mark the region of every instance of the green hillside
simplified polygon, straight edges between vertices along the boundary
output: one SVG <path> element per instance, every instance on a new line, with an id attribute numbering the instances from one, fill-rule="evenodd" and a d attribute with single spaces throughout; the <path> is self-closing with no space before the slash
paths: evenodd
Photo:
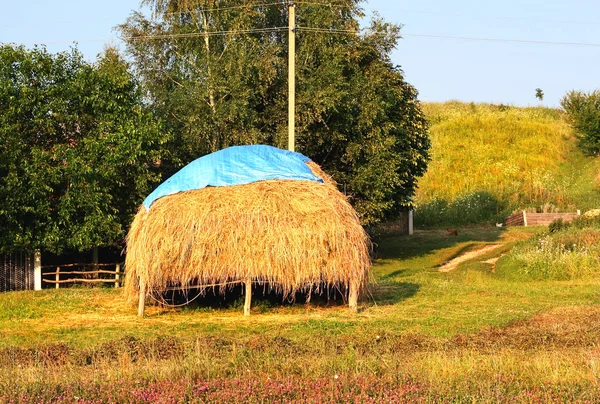
<path id="1" fill-rule="evenodd" d="M 597 182 L 598 160 L 585 156 L 579 151 L 573 131 L 569 126 L 562 111 L 543 107 L 522 108 L 498 105 L 450 102 L 446 103 L 426 103 L 423 107 L 431 126 L 430 130 L 432 146 L 429 170 L 420 181 L 416 197 L 417 209 L 416 222 L 421 225 L 462 224 L 500 220 L 515 210 L 524 209 L 543 211 L 573 211 L 577 209 L 586 210 L 600 205 L 600 194 Z"/>

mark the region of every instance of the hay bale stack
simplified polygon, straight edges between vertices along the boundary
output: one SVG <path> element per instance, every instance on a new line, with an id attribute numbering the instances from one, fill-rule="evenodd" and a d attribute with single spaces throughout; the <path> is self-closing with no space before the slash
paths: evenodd
<path id="1" fill-rule="evenodd" d="M 260 181 L 244 185 L 206 188 L 178 193 L 157 199 L 148 212 L 143 205 L 136 215 L 127 238 L 126 277 L 124 292 L 129 300 L 137 300 L 141 284 L 146 293 L 160 293 L 171 285 L 179 285 L 183 290 L 195 285 L 213 285 L 239 281 L 265 284 L 286 295 L 301 291 L 318 290 L 324 286 L 335 286 L 347 291 L 357 293 L 366 286 L 371 263 L 369 238 L 360 224 L 358 216 L 343 194 L 339 192 L 334 182 L 315 163 L 307 162 L 311 170 L 326 182 L 287 180 Z"/>

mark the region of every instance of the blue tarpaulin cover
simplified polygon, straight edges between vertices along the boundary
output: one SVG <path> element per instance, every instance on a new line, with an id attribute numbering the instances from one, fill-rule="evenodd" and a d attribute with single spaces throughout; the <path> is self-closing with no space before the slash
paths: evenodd
<path id="1" fill-rule="evenodd" d="M 316 177 L 305 163 L 312 160 L 302 154 L 264 145 L 253 145 L 249 146 L 234 146 L 206 155 L 191 162 L 160 185 L 144 200 L 143 205 L 149 210 L 153 202 L 162 197 L 185 191 L 201 189 L 210 186 L 224 186 L 241 185 L 264 180 L 305 180 L 323 182 L 322 178 Z"/>

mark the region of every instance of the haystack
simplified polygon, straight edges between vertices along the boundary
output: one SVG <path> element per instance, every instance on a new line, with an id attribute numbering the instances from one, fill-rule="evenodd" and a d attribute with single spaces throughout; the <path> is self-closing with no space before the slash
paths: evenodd
<path id="1" fill-rule="evenodd" d="M 246 285 L 246 301 L 245 314 L 249 313 L 251 284 L 261 284 L 287 295 L 302 291 L 319 291 L 326 287 L 335 287 L 347 293 L 351 309 L 356 310 L 358 294 L 365 288 L 370 268 L 370 242 L 355 211 L 333 181 L 314 163 L 305 158 L 311 174 L 323 181 L 284 179 L 261 180 L 241 185 L 215 186 L 189 190 L 158 198 L 150 207 L 142 206 L 135 217 L 127 238 L 126 273 L 125 294 L 128 300 L 140 300 L 140 315 L 143 315 L 144 298 L 148 294 L 157 295 L 174 286 L 186 290 L 190 288 L 219 287 L 224 292 L 229 285 L 241 283 Z"/>

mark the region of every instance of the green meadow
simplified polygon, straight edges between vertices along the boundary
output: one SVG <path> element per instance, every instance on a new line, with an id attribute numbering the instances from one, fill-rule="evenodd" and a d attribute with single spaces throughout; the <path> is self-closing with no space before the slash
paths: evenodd
<path id="1" fill-rule="evenodd" d="M 215 308 L 215 298 L 200 298 L 189 306 L 173 309 L 150 306 L 144 319 L 136 318 L 136 307 L 126 304 L 118 288 L 83 288 L 7 293 L 0 295 L 0 387 L 5 397 L 41 402 L 61 392 L 66 403 L 74 396 L 105 401 L 120 400 L 119 391 L 131 391 L 132 385 L 152 390 L 157 383 L 179 381 L 184 384 L 234 382 L 243 384 L 266 380 L 245 397 L 185 396 L 193 402 L 238 400 L 256 402 L 271 401 L 263 396 L 273 380 L 299 386 L 308 383 L 325 383 L 337 393 L 330 395 L 305 396 L 292 388 L 272 399 L 306 402 L 343 402 L 344 392 L 351 392 L 353 397 L 371 396 L 375 402 L 386 402 L 386 394 L 400 394 L 398 401 L 502 401 L 543 402 L 548 399 L 584 401 L 600 391 L 600 352 L 598 348 L 598 327 L 600 323 L 600 279 L 594 275 L 562 280 L 507 276 L 500 264 L 485 263 L 491 258 L 505 257 L 516 244 L 525 242 L 543 229 L 500 229 L 490 226 L 463 228 L 457 237 L 440 230 L 419 230 L 411 237 L 387 233 L 378 240 L 373 282 L 357 314 L 351 314 L 339 296 L 312 300 L 310 304 L 278 302 L 268 296 L 256 299 L 251 317 L 245 318 L 235 297 Z M 439 271 L 444 262 L 491 244 L 498 247 L 445 273 Z M 108 383 L 118 387 L 100 394 L 98 388 Z M 153 402 L 135 398 L 130 402 Z"/>
<path id="2" fill-rule="evenodd" d="M 117 288 L 74 288 L 0 294 L 0 402 L 25 403 L 185 403 L 292 402 L 315 403 L 376 402 L 524 402 L 600 402 L 600 220 L 592 218 L 550 227 L 498 227 L 493 224 L 519 208 L 533 211 L 586 210 L 598 207 L 598 161 L 579 152 L 574 135 L 559 110 L 456 103 L 423 105 L 431 124 L 432 158 L 429 171 L 421 181 L 416 200 L 416 231 L 412 237 L 384 229 L 375 237 L 373 275 L 356 314 L 351 313 L 335 289 L 306 301 L 301 295 L 293 302 L 255 289 L 251 316 L 244 318 L 242 289 L 229 290 L 227 296 L 215 295 L 200 296 L 189 305 L 172 309 L 151 304 L 142 320 Z M 445 227 L 457 229 L 457 235 L 450 234 Z"/>

